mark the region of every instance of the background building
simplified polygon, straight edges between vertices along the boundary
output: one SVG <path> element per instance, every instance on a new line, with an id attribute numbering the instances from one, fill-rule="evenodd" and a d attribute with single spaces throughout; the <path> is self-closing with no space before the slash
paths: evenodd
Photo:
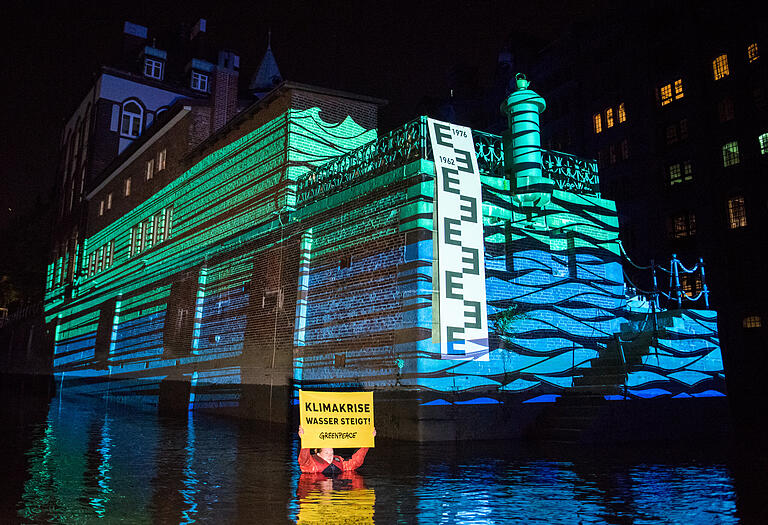
<path id="1" fill-rule="evenodd" d="M 542 117 L 543 144 L 599 160 L 602 195 L 617 202 L 624 248 L 641 265 L 667 260 L 672 253 L 692 262 L 703 256 L 711 303 L 720 313 L 720 327 L 729 375 L 729 389 L 740 420 L 752 412 L 756 398 L 767 399 L 758 386 L 766 365 L 765 336 L 767 281 L 759 275 L 765 245 L 766 205 L 765 173 L 768 161 L 768 70 L 765 63 L 766 28 L 749 4 L 735 3 L 712 5 L 696 2 L 654 2 L 608 7 L 593 19 L 581 22 L 538 55 L 532 77 L 550 105 Z M 690 276 L 680 282 L 686 293 L 696 296 L 703 285 Z M 652 291 L 652 282 L 629 268 L 629 276 L 641 290 Z M 669 275 L 659 271 L 658 280 L 669 280 Z"/>

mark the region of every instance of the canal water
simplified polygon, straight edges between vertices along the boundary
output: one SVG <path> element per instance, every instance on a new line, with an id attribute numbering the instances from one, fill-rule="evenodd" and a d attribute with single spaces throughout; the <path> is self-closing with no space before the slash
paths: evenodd
<path id="1" fill-rule="evenodd" d="M 422 523 L 426 524 L 589 523 L 671 523 L 690 524 L 767 523 L 768 465 L 765 454 L 732 443 L 702 448 L 691 443 L 670 446 L 574 447 L 533 447 L 505 441 L 424 445 L 378 440 L 358 474 L 339 479 L 301 477 L 296 462 L 298 440 L 279 427 L 194 414 L 184 421 L 100 400 L 57 398 L 50 400 L 29 396 L 23 402 L 7 403 L 0 413 L 3 466 L 0 523 L 334 523 Z"/>

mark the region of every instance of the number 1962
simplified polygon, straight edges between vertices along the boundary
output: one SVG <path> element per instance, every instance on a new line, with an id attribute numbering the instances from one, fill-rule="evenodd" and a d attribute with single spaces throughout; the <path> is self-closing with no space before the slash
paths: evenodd
<path id="1" fill-rule="evenodd" d="M 440 157 L 439 155 L 440 161 L 441 163 L 449 165 L 455 165 L 455 160 L 451 158 L 446 157 L 441 155 Z"/>

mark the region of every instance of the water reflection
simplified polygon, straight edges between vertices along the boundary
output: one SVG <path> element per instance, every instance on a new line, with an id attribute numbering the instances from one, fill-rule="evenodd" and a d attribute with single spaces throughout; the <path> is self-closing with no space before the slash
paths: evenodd
<path id="1" fill-rule="evenodd" d="M 364 478 L 355 472 L 347 471 L 334 478 L 328 478 L 322 474 L 302 473 L 298 481 L 297 496 L 299 510 L 296 519 L 298 524 L 302 525 L 336 523 L 365 524 L 374 523 L 375 490 L 365 487 Z"/>
<path id="2" fill-rule="evenodd" d="M 46 399 L 26 403 L 24 410 L 5 407 L 1 423 L 16 432 L 6 432 L 2 445 L 9 452 L 0 522 L 51 523 L 113 522 L 148 523 L 399 523 L 738 523 L 765 523 L 764 487 L 768 481 L 765 456 L 728 455 L 716 449 L 700 453 L 651 447 L 611 449 L 522 449 L 507 442 L 424 446 L 402 443 L 382 443 L 369 453 L 363 468 L 334 479 L 300 473 L 296 462 L 297 442 L 282 429 L 271 431 L 258 423 L 233 421 L 194 415 L 182 421 L 103 401 L 64 400 L 49 404 Z"/>

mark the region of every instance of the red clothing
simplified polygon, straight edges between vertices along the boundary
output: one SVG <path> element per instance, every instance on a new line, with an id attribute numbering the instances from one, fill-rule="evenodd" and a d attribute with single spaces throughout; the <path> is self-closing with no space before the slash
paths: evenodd
<path id="1" fill-rule="evenodd" d="M 301 448 L 298 458 L 300 469 L 303 473 L 321 473 L 331 464 L 318 456 L 310 453 L 310 449 L 306 448 Z M 363 464 L 368 448 L 364 447 L 357 450 L 349 460 L 345 460 L 340 456 L 334 456 L 333 460 L 333 464 L 343 471 L 353 471 Z"/>

